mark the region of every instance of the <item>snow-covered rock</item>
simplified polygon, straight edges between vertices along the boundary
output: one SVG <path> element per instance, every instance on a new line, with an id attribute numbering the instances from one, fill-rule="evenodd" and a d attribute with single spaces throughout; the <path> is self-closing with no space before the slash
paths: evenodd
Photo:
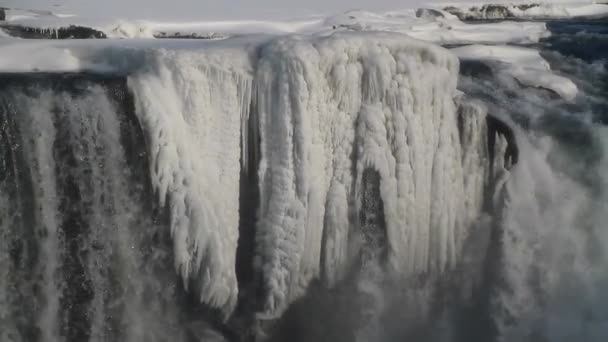
<path id="1" fill-rule="evenodd" d="M 120 17 L 100 18 L 91 18 L 58 14 L 49 12 L 18 10 L 10 10 L 5 25 L 11 28 L 8 33 L 23 38 L 81 38 L 105 36 L 109 38 L 183 38 L 216 39 L 245 34 L 315 34 L 326 35 L 335 30 L 370 31 L 386 31 L 403 33 L 418 39 L 444 44 L 481 43 L 535 43 L 547 33 L 544 23 L 486 23 L 482 26 L 465 24 L 455 16 L 439 9 L 422 8 L 418 10 L 405 10 L 385 12 L 375 12 L 359 10 L 345 12 L 338 14 L 329 14 L 285 20 L 281 19 L 265 20 L 207 20 L 177 21 L 120 19 Z"/>
<path id="2" fill-rule="evenodd" d="M 462 20 L 488 20 L 521 18 L 526 19 L 543 19 L 576 18 L 595 18 L 608 17 L 608 5 L 599 3 L 544 3 L 515 4 L 488 4 L 473 6 L 462 4 L 453 4 L 442 9 L 456 16 Z"/>

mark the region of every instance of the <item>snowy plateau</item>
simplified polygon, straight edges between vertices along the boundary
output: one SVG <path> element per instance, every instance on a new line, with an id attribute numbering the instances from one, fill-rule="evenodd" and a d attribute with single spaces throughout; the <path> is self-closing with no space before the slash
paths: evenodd
<path id="1" fill-rule="evenodd" d="M 549 163 L 567 160 L 549 152 L 565 143 L 532 132 L 540 115 L 551 108 L 605 108 L 590 83 L 570 76 L 555 54 L 538 48 L 553 36 L 550 20 L 607 20 L 608 5 L 594 2 L 482 3 L 404 3 L 381 1 L 368 10 L 351 8 L 370 4 L 292 5 L 271 3 L 230 11 L 230 5 L 137 3 L 113 1 L 102 6 L 69 0 L 56 2 L 0 0 L 0 341 L 396 341 L 405 338 L 428 341 L 534 341 L 538 333 L 551 342 L 578 335 L 544 333 L 537 326 L 514 329 L 512 321 L 536 322 L 531 314 L 554 308 L 551 295 L 537 295 L 535 291 L 559 292 L 554 249 L 540 247 L 547 231 L 527 229 L 575 222 L 583 216 L 596 217 L 576 205 L 606 201 L 602 194 L 581 189 L 594 175 L 581 180 Z M 291 336 L 293 320 L 311 332 L 319 327 L 302 323 L 315 317 L 320 306 L 324 315 L 336 311 L 319 337 Z M 589 318 L 588 340 L 599 341 L 608 334 L 606 320 Z M 577 59 L 563 64 L 604 75 L 605 67 L 595 62 L 588 66 Z M 562 260 L 577 260 L 574 270 L 592 270 L 581 252 Z M 568 245 L 570 230 L 564 228 L 556 245 L 578 251 L 584 247 Z M 455 307 L 468 308 L 471 322 L 464 323 Z M 488 325 L 468 337 L 455 330 Z M 558 325 L 572 322 L 560 315 L 546 325 Z M 404 321 L 406 335 L 391 320 Z M 542 214 L 550 203 L 553 220 Z M 608 140 L 588 138 L 602 147 Z M 601 170 L 603 159 L 588 168 Z"/>

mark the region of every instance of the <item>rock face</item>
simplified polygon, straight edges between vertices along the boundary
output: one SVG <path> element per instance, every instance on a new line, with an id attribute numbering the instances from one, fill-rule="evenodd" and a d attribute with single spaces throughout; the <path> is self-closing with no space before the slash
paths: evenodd
<path id="1" fill-rule="evenodd" d="M 461 20 L 492 20 L 514 18 L 517 16 L 512 11 L 525 11 L 532 8 L 540 6 L 537 4 L 509 5 L 488 4 L 480 7 L 474 6 L 467 9 L 459 8 L 451 6 L 443 8 L 445 11 L 456 16 Z"/>
<path id="2" fill-rule="evenodd" d="M 471 60 L 463 59 L 460 63 L 460 74 L 463 75 L 481 78 L 482 77 L 489 78 L 493 77 L 494 73 L 492 67 L 482 61 L 476 60 Z"/>
<path id="3" fill-rule="evenodd" d="M 154 38 L 161 39 L 201 39 L 205 40 L 222 39 L 228 38 L 228 36 L 220 33 L 215 33 L 203 34 L 184 32 L 185 33 L 180 32 L 168 33 L 163 31 L 154 34 Z"/>
<path id="4" fill-rule="evenodd" d="M 6 15 L 5 10 L 4 8 L 0 8 L 0 21 L 5 21 L 6 19 Z"/>
<path id="5" fill-rule="evenodd" d="M 107 38 L 106 34 L 100 31 L 87 27 L 71 25 L 68 27 L 64 27 L 56 29 L 43 29 L 35 27 L 29 27 L 25 26 L 0 24 L 0 27 L 8 34 L 14 37 L 26 39 L 100 39 Z M 0 12 L 0 21 L 2 18 L 2 12 Z"/>

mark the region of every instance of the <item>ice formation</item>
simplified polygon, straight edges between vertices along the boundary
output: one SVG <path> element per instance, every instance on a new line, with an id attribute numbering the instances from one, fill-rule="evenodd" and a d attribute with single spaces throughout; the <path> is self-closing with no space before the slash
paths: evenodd
<path id="1" fill-rule="evenodd" d="M 322 277 L 328 285 L 336 284 L 346 273 L 356 247 L 363 172 L 369 169 L 378 171 L 387 231 L 390 270 L 401 277 L 439 274 L 455 265 L 467 228 L 479 212 L 482 194 L 479 182 L 487 174 L 483 159 L 463 159 L 464 154 L 486 142 L 478 131 L 475 140 L 461 146 L 455 98 L 458 63 L 455 57 L 444 49 L 392 33 L 342 33 L 322 38 L 286 37 L 259 44 L 252 50 L 229 47 L 194 51 L 158 51 L 147 54 L 144 67 L 128 79 L 136 100 L 136 111 L 147 135 L 152 179 L 160 201 L 171 208 L 171 230 L 174 241 L 175 264 L 185 283 L 195 285 L 202 301 L 229 314 L 236 304 L 238 288 L 235 273 L 235 258 L 238 236 L 240 158 L 248 161 L 247 134 L 260 134 L 259 161 L 242 167 L 258 167 L 260 198 L 255 246 L 255 265 L 261 276 L 264 295 L 260 317 L 278 317 L 293 300 L 304 294 L 311 280 Z M 257 132 L 248 132 L 248 120 L 253 120 Z"/>
<path id="2" fill-rule="evenodd" d="M 14 66 L 17 56 L 29 54 L 38 45 L 12 40 L 3 43 L 11 57 L 0 61 L 0 69 L 23 71 L 72 71 L 85 69 L 128 74 L 128 86 L 134 97 L 135 112 L 145 136 L 150 178 L 160 206 L 169 209 L 174 265 L 186 288 L 196 294 L 202 302 L 230 317 L 240 297 L 236 269 L 240 219 L 241 171 L 257 172 L 259 201 L 256 223 L 247 228 L 255 231 L 254 264 L 259 290 L 257 318 L 268 319 L 279 318 L 292 302 L 306 293 L 311 282 L 319 278 L 330 288 L 345 278 L 358 255 L 366 248 L 360 220 L 366 171 L 377 172 L 384 222 L 376 224 L 386 234 L 387 268 L 391 277 L 409 280 L 419 277 L 433 279 L 454 268 L 471 225 L 480 214 L 491 172 L 486 138 L 485 113 L 481 110 L 465 111 L 465 101 L 457 99 L 458 58 L 447 50 L 397 33 L 338 32 L 328 35 L 240 38 L 198 43 L 173 41 L 165 44 L 138 41 L 97 43 L 82 42 L 48 43 L 44 54 Z M 91 317 L 101 320 L 102 312 Z"/>
<path id="3" fill-rule="evenodd" d="M 136 112 L 146 133 L 150 157 L 150 171 L 153 184 L 162 206 L 167 205 L 171 212 L 171 233 L 174 240 L 175 267 L 187 285 L 194 278 L 201 301 L 230 313 L 236 305 L 238 291 L 235 270 L 236 247 L 238 239 L 241 124 L 247 118 L 251 93 L 251 79 L 246 51 L 229 50 L 213 54 L 183 52 L 179 53 L 162 50 L 149 57 L 146 70 L 130 77 L 129 82 L 136 98 Z"/>
<path id="4" fill-rule="evenodd" d="M 460 152 L 457 148 L 458 135 L 453 97 L 457 71 L 457 61 L 443 50 L 395 35 L 378 35 L 375 45 L 359 35 L 343 35 L 316 41 L 282 40 L 263 50 L 256 78 L 256 86 L 262 157 L 260 168 L 261 205 L 258 238 L 259 256 L 270 294 L 265 310 L 271 313 L 280 312 L 288 302 L 288 298 L 302 294 L 310 280 L 319 274 L 321 240 L 325 232 L 328 253 L 322 262 L 328 274 L 341 274 L 347 251 L 349 231 L 358 224 L 350 215 L 358 210 L 362 172 L 368 168 L 378 171 L 381 177 L 381 194 L 384 202 L 391 263 L 393 268 L 404 275 L 444 269 L 454 261 L 462 222 L 460 216 L 462 208 L 444 192 L 462 192 L 461 178 Z"/>

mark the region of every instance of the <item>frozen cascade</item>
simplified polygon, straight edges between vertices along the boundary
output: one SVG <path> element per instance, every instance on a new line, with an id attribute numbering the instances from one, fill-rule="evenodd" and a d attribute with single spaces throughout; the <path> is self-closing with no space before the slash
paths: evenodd
<path id="1" fill-rule="evenodd" d="M 247 120 L 251 93 L 251 74 L 246 51 L 231 50 L 224 53 L 178 53 L 163 51 L 149 57 L 145 71 L 129 77 L 129 86 L 133 90 L 136 102 L 136 112 L 147 136 L 147 142 L 150 155 L 150 172 L 154 188 L 158 194 L 161 206 L 169 205 L 171 214 L 171 232 L 174 242 L 175 267 L 187 285 L 191 281 L 195 282 L 201 301 L 223 310 L 226 315 L 230 314 L 236 305 L 238 290 L 235 270 L 239 219 L 239 188 L 241 147 L 241 132 L 246 130 L 241 125 Z"/>
<path id="2" fill-rule="evenodd" d="M 254 81 L 257 114 L 259 118 L 261 159 L 259 169 L 261 200 L 257 236 L 257 265 L 262 271 L 267 294 L 262 316 L 278 317 L 289 303 L 304 293 L 309 283 L 323 271 L 329 284 L 333 284 L 345 273 L 357 242 L 357 214 L 360 210 L 362 175 L 367 168 L 378 172 L 386 222 L 389 264 L 393 274 L 404 276 L 439 274 L 455 265 L 469 225 L 477 218 L 482 200 L 480 180 L 487 178 L 488 171 L 481 161 L 484 156 L 462 158 L 464 152 L 486 144 L 484 131 L 474 131 L 475 127 L 467 127 L 468 136 L 463 148 L 460 142 L 455 102 L 458 64 L 454 57 L 438 47 L 390 34 L 375 34 L 372 45 L 366 35 L 335 35 L 317 40 L 281 39 L 263 48 Z"/>
<path id="3" fill-rule="evenodd" d="M 235 270 L 239 217 L 239 158 L 249 160 L 246 141 L 250 106 L 260 140 L 259 159 L 260 204 L 256 234 L 256 268 L 260 271 L 265 298 L 259 317 L 278 317 L 291 302 L 306 292 L 309 282 L 323 274 L 328 285 L 336 284 L 346 273 L 358 239 L 356 231 L 362 173 L 369 168 L 379 172 L 387 223 L 390 263 L 395 274 L 404 275 L 440 273 L 455 264 L 467 227 L 476 217 L 479 208 L 466 208 L 455 194 L 465 195 L 462 155 L 454 100 L 458 65 L 454 57 L 438 47 L 390 34 L 374 34 L 377 43 L 370 45 L 366 35 L 343 34 L 325 38 L 281 38 L 263 45 L 254 63 L 247 51 L 158 52 L 147 58 L 145 68 L 128 79 L 136 100 L 136 112 L 147 134 L 152 179 L 162 207 L 166 201 L 171 210 L 176 268 L 186 283 L 194 282 L 202 301 L 229 314 L 235 306 L 238 292 Z M 467 170 L 467 177 L 484 177 L 487 170 L 483 168 Z M 467 198 L 479 202 L 483 193 L 472 189 Z M 477 137 L 473 143 L 486 143 Z"/>

